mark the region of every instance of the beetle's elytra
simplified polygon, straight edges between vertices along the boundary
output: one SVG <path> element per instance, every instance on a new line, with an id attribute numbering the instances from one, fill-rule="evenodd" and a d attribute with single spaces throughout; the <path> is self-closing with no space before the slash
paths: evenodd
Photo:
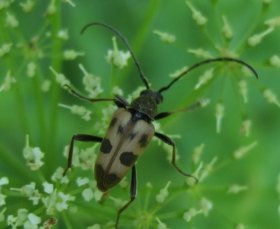
<path id="1" fill-rule="evenodd" d="M 146 121 L 136 113 L 123 108 L 121 108 L 116 111 L 110 124 L 107 132 L 101 144 L 100 151 L 95 166 L 95 177 L 97 182 L 97 186 L 100 190 L 105 191 L 116 185 L 127 172 L 134 164 L 137 159 L 143 152 L 144 147 L 150 142 L 151 138 L 154 134 L 154 128 L 151 123 Z"/>
<path id="2" fill-rule="evenodd" d="M 176 163 L 176 156 L 175 143 L 167 136 L 161 133 L 156 132 L 152 123 L 155 120 L 160 120 L 178 112 L 185 111 L 201 106 L 201 102 L 199 101 L 185 109 L 173 112 L 157 112 L 157 107 L 163 100 L 162 93 L 170 88 L 177 81 L 191 71 L 201 66 L 215 62 L 235 62 L 248 68 L 258 78 L 257 72 L 247 63 L 239 59 L 228 57 L 221 57 L 204 60 L 193 65 L 181 73 L 168 84 L 158 90 L 154 90 L 150 89 L 149 83 L 142 70 L 138 61 L 124 36 L 112 27 L 106 24 L 98 22 L 94 22 L 86 25 L 82 30 L 82 33 L 92 26 L 100 26 L 112 32 L 120 38 L 129 51 L 140 74 L 140 77 L 146 87 L 134 101 L 130 104 L 123 98 L 119 96 L 115 96 L 115 98 L 88 98 L 78 93 L 68 85 L 65 85 L 69 92 L 82 99 L 93 103 L 98 102 L 110 101 L 115 103 L 118 108 L 114 114 L 108 127 L 106 135 L 103 137 L 85 134 L 77 134 L 72 137 L 69 148 L 68 163 L 64 172 L 64 176 L 72 164 L 73 149 L 75 141 L 90 142 L 97 142 L 101 143 L 98 157 L 96 161 L 94 170 L 97 186 L 101 191 L 106 192 L 120 182 L 120 181 L 131 168 L 132 170 L 130 190 L 130 199 L 123 207 L 119 209 L 116 218 L 115 227 L 118 228 L 119 219 L 122 212 L 129 206 L 136 196 L 136 171 L 135 162 L 143 152 L 144 148 L 148 145 L 152 137 L 156 137 L 168 145 L 172 146 L 172 159 L 171 163 L 178 172 L 183 175 L 193 177 L 197 182 L 196 178 L 180 169 Z"/>

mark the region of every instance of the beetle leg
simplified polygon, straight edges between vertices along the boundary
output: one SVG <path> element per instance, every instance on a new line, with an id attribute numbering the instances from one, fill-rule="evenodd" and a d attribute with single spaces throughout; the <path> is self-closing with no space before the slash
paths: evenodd
<path id="1" fill-rule="evenodd" d="M 185 176 L 190 177 L 194 179 L 195 179 L 196 184 L 198 181 L 198 179 L 192 175 L 187 173 L 183 171 L 177 166 L 176 161 L 176 149 L 175 144 L 172 139 L 171 139 L 167 136 L 163 134 L 157 132 L 156 131 L 155 136 L 161 140 L 165 143 L 171 146 L 172 146 L 172 164 L 179 173 Z"/>
<path id="2" fill-rule="evenodd" d="M 114 98 L 89 98 L 83 95 L 82 95 L 67 84 L 64 85 L 64 86 L 70 93 L 83 100 L 84 100 L 88 101 L 92 103 L 99 102 L 109 101 L 113 102 L 119 107 L 126 107 L 128 106 L 128 102 L 126 100 L 119 96 L 117 96 Z"/>
<path id="3" fill-rule="evenodd" d="M 65 169 L 63 173 L 63 176 L 65 176 L 67 172 L 72 166 L 73 151 L 74 143 L 75 141 L 90 142 L 102 142 L 103 138 L 96 136 L 84 134 L 77 134 L 72 137 L 69 148 L 68 157 L 67 167 Z"/>
<path id="4" fill-rule="evenodd" d="M 115 228 L 117 229 L 118 227 L 119 220 L 120 216 L 125 209 L 135 200 L 137 192 L 137 180 L 136 169 L 135 164 L 132 168 L 131 180 L 130 189 L 130 200 L 122 207 L 118 210 L 115 224 Z"/>
<path id="5" fill-rule="evenodd" d="M 204 103 L 205 104 L 204 100 L 200 100 L 190 105 L 185 108 L 179 109 L 175 111 L 171 112 L 162 112 L 157 114 L 154 118 L 155 120 L 159 120 L 167 117 L 171 115 L 175 114 L 179 112 L 185 112 L 192 111 L 198 108 L 203 107 Z"/>

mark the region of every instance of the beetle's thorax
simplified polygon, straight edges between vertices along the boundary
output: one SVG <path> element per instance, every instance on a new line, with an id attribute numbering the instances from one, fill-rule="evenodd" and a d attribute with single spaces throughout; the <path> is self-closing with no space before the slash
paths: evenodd
<path id="1" fill-rule="evenodd" d="M 139 97 L 132 101 L 130 108 L 135 111 L 139 112 L 145 115 L 152 121 L 157 113 L 157 107 L 159 103 L 161 103 L 163 98 L 159 92 L 150 90 L 151 89 L 148 89 L 141 92 Z"/>

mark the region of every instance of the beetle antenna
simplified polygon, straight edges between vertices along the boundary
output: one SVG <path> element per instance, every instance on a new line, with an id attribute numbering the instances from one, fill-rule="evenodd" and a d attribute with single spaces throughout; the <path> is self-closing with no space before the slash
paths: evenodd
<path id="1" fill-rule="evenodd" d="M 104 23 L 98 22 L 93 22 L 84 26 L 81 31 L 82 35 L 89 27 L 94 26 L 100 26 L 105 28 L 114 33 L 124 44 L 129 51 L 136 66 L 139 72 L 141 80 L 142 80 L 148 90 L 149 88 L 149 84 L 147 78 L 146 78 L 138 60 L 137 59 L 129 44 L 127 40 L 119 31 L 112 27 Z"/>
<path id="2" fill-rule="evenodd" d="M 203 65 L 205 65 L 214 62 L 235 62 L 239 64 L 243 65 L 249 69 L 254 75 L 258 80 L 258 74 L 254 68 L 250 65 L 243 61 L 242 60 L 230 57 L 219 57 L 217 58 L 207 59 L 203 61 L 197 63 L 193 65 L 186 70 L 181 73 L 168 84 L 168 85 L 161 88 L 160 88 L 158 92 L 161 93 L 164 91 L 168 90 L 171 86 L 181 78 L 186 75 L 193 70 Z"/>

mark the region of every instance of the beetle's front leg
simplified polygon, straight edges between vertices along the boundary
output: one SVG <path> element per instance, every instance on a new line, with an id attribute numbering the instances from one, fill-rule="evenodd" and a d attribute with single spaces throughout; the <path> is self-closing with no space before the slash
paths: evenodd
<path id="1" fill-rule="evenodd" d="M 156 131 L 155 136 L 161 140 L 165 143 L 171 146 L 172 146 L 172 164 L 179 173 L 185 176 L 190 177 L 194 179 L 195 179 L 196 184 L 198 181 L 198 179 L 192 175 L 187 173 L 183 171 L 177 166 L 176 161 L 176 149 L 175 144 L 172 139 L 171 139 L 167 136 L 163 134 L 157 132 Z"/>
<path id="2" fill-rule="evenodd" d="M 128 106 L 129 105 L 127 101 L 123 98 L 119 96 L 115 96 L 115 98 L 90 98 L 80 94 L 80 93 L 73 89 L 70 85 L 66 84 L 65 83 L 64 88 L 65 88 L 72 94 L 77 97 L 83 100 L 93 103 L 97 102 L 101 102 L 110 101 L 115 103 L 119 108 L 124 107 L 124 108 Z"/>
<path id="3" fill-rule="evenodd" d="M 120 216 L 123 211 L 135 200 L 137 192 L 137 177 L 135 164 L 132 168 L 131 178 L 130 191 L 130 200 L 122 207 L 118 210 L 115 224 L 115 228 L 118 229 L 118 225 Z"/>
<path id="4" fill-rule="evenodd" d="M 96 136 L 84 134 L 77 134 L 73 136 L 70 143 L 68 154 L 68 159 L 67 166 L 64 171 L 63 174 L 64 177 L 69 169 L 72 167 L 72 163 L 73 153 L 74 143 L 75 141 L 88 142 L 97 142 L 101 143 L 103 139 L 103 138 Z"/>

